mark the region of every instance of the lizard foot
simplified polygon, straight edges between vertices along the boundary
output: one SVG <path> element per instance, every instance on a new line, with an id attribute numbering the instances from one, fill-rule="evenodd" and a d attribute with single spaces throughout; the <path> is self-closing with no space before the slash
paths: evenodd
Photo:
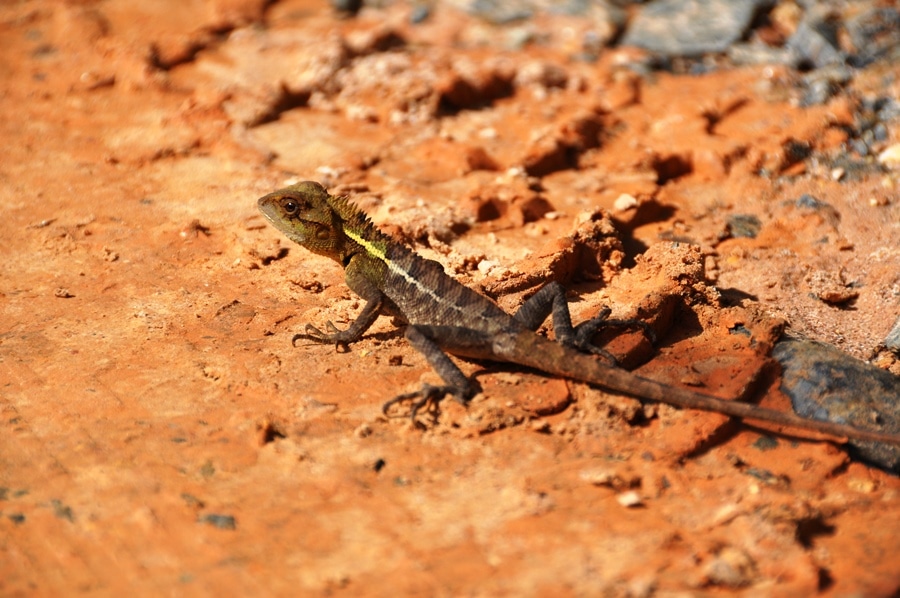
<path id="1" fill-rule="evenodd" d="M 438 405 L 443 398 L 448 395 L 455 395 L 455 388 L 448 385 L 437 386 L 428 384 L 424 384 L 418 391 L 399 395 L 388 401 L 382 407 L 382 411 L 385 416 L 390 417 L 400 417 L 401 415 L 392 416 L 389 412 L 394 405 L 406 402 L 410 402 L 410 408 L 408 416 L 417 427 L 424 427 L 417 419 L 417 415 L 422 409 L 427 407 L 433 414 L 436 420 L 438 409 Z"/>
<path id="2" fill-rule="evenodd" d="M 616 358 L 604 349 L 593 344 L 593 338 L 601 328 L 640 328 L 647 339 L 651 344 L 655 344 L 657 339 L 655 333 L 647 323 L 641 320 L 633 319 L 609 319 L 611 308 L 604 306 L 596 316 L 579 324 L 574 327 L 574 337 L 569 345 L 580 351 L 600 356 L 610 361 L 613 366 L 617 363 Z"/>
<path id="3" fill-rule="evenodd" d="M 327 333 L 320 330 L 311 324 L 307 324 L 305 328 L 305 333 L 298 333 L 293 336 L 291 340 L 292 346 L 296 346 L 296 341 L 300 339 L 312 341 L 319 344 L 329 344 L 334 343 L 337 349 L 347 351 L 349 342 L 354 339 L 348 337 L 345 331 L 340 330 L 330 321 L 326 322 Z"/>

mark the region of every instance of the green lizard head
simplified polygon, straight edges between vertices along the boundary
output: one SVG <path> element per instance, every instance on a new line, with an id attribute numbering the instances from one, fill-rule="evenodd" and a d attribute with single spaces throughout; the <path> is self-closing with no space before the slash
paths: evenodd
<path id="1" fill-rule="evenodd" d="M 313 252 L 341 261 L 345 242 L 340 216 L 331 205 L 334 200 L 320 184 L 310 181 L 298 183 L 266 195 L 258 200 L 258 206 L 263 215 L 279 230 L 292 240 Z"/>

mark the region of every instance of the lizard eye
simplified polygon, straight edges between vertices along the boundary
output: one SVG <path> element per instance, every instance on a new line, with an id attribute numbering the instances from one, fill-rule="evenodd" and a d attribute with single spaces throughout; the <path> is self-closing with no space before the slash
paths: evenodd
<path id="1" fill-rule="evenodd" d="M 284 199 L 282 202 L 282 209 L 289 215 L 295 215 L 299 209 L 299 204 L 292 199 Z"/>

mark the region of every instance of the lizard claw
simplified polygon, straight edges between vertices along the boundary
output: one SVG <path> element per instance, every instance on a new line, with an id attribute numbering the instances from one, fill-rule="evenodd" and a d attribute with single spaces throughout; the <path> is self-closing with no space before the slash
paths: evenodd
<path id="1" fill-rule="evenodd" d="M 608 327 L 624 328 L 629 327 L 639 327 L 651 344 L 655 344 L 657 339 L 654 331 L 646 322 L 636 319 L 608 319 L 611 311 L 608 307 L 604 306 L 597 316 L 579 324 L 574 327 L 574 337 L 569 344 L 580 351 L 604 357 L 613 365 L 617 363 L 616 359 L 607 351 L 593 344 L 592 339 L 601 328 Z"/>
<path id="2" fill-rule="evenodd" d="M 447 395 L 456 395 L 454 387 L 445 385 L 439 386 L 427 384 L 423 384 L 422 388 L 416 391 L 399 395 L 388 401 L 382 407 L 382 413 L 388 417 L 401 417 L 401 415 L 392 416 L 389 412 L 394 405 L 405 402 L 410 401 L 410 408 L 408 416 L 416 427 L 425 427 L 416 419 L 420 410 L 429 406 L 436 420 L 438 409 L 438 403 Z"/>
<path id="3" fill-rule="evenodd" d="M 307 324 L 304 333 L 298 333 L 293 336 L 291 341 L 292 346 L 296 346 L 296 341 L 300 339 L 309 340 L 319 344 L 326 344 L 335 343 L 338 350 L 343 349 L 345 353 L 348 349 L 347 342 L 341 338 L 344 331 L 339 330 L 331 321 L 325 323 L 330 333 L 325 333 L 311 324 Z"/>

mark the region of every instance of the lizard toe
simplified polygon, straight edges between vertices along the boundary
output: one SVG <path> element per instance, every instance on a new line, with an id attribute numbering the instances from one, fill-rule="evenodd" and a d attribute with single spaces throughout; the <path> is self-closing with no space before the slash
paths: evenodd
<path id="1" fill-rule="evenodd" d="M 457 395 L 456 390 L 453 386 L 443 385 L 438 386 L 429 384 L 424 384 L 419 390 L 399 395 L 383 404 L 382 413 L 388 417 L 409 417 L 418 428 L 422 426 L 416 417 L 425 409 L 431 412 L 432 416 L 435 421 L 438 415 L 439 403 L 448 395 Z M 408 414 L 391 415 L 392 406 L 408 402 L 410 405 Z"/>

